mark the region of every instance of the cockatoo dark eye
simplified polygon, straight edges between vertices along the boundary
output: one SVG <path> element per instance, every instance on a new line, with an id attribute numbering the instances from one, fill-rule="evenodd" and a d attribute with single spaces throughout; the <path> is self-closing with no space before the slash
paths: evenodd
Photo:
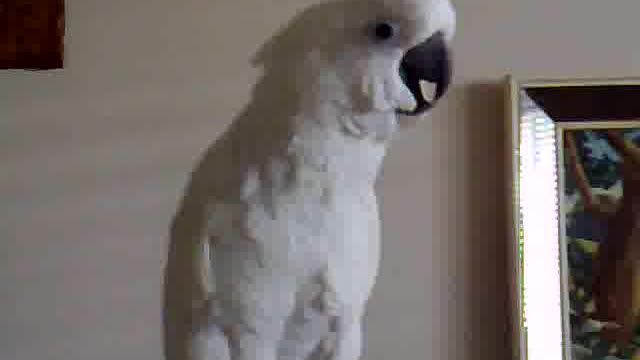
<path id="1" fill-rule="evenodd" d="M 396 29 L 394 25 L 390 23 L 386 22 L 382 22 L 377 24 L 376 24 L 373 30 L 375 38 L 378 40 L 386 40 L 390 39 L 394 37 L 396 33 Z"/>

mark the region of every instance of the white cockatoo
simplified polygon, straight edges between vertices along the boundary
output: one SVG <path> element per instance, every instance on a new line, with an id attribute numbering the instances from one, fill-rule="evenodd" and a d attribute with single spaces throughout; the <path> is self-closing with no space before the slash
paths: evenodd
<path id="1" fill-rule="evenodd" d="M 426 113 L 445 92 L 451 79 L 450 43 L 454 34 L 455 16 L 450 0 L 339 0 L 315 5 L 302 12 L 260 49 L 252 61 L 263 69 L 263 76 L 255 87 L 251 102 L 207 152 L 194 172 L 173 226 L 166 281 L 165 339 L 168 360 L 357 360 L 361 353 L 361 320 L 379 268 L 380 226 L 374 185 L 391 136 L 407 117 Z"/>

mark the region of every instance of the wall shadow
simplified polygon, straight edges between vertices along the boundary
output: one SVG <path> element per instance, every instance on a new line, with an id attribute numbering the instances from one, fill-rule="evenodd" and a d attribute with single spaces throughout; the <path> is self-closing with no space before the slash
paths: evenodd
<path id="1" fill-rule="evenodd" d="M 503 83 L 479 83 L 467 85 L 464 91 L 467 141 L 465 158 L 468 167 L 466 183 L 467 203 L 467 230 L 468 272 L 465 277 L 468 282 L 467 292 L 470 316 L 468 339 L 470 358 L 479 359 L 510 359 L 512 354 L 509 293 L 508 237 L 507 228 L 508 211 L 505 199 L 507 185 L 505 153 L 506 130 L 505 121 L 505 104 L 506 88 Z"/>

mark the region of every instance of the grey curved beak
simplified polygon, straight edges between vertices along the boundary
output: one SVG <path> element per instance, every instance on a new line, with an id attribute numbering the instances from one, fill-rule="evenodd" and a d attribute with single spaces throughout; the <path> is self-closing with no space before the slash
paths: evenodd
<path id="1" fill-rule="evenodd" d="M 405 115 L 419 115 L 432 108 L 438 100 L 444 95 L 450 84 L 452 74 L 452 70 L 450 52 L 447 46 L 443 33 L 438 32 L 422 43 L 409 50 L 402 59 L 400 70 L 402 78 L 416 100 L 417 104 L 416 108 L 412 111 L 398 110 L 398 113 Z M 431 98 L 425 94 L 421 85 L 421 81 L 429 82 L 435 86 L 435 91 L 433 97 Z"/>

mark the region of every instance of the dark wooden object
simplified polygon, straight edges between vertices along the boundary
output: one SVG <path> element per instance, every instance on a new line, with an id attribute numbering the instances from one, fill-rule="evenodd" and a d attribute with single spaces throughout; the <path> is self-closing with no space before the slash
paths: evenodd
<path id="1" fill-rule="evenodd" d="M 39 70 L 63 68 L 64 43 L 64 0 L 0 0 L 0 69 L 24 69 Z"/>
<path id="2" fill-rule="evenodd" d="M 600 86 L 570 86 L 548 87 L 533 87 L 525 89 L 529 97 L 555 122 L 568 122 L 636 120 L 640 119 L 640 85 L 602 85 Z"/>

